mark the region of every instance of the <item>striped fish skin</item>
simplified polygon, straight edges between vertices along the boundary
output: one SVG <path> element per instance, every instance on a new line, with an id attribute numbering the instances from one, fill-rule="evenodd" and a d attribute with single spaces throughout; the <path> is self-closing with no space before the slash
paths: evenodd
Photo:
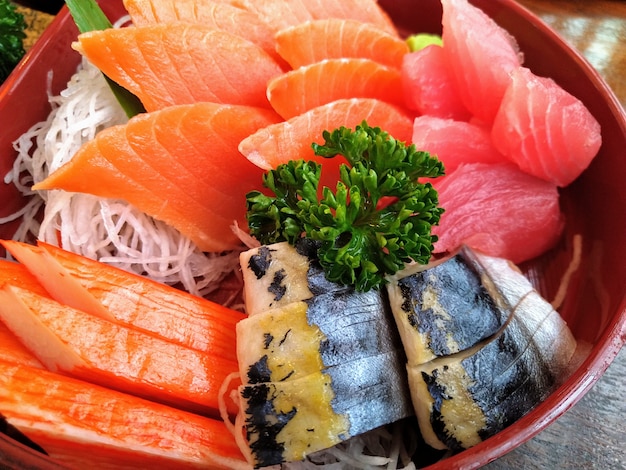
<path id="1" fill-rule="evenodd" d="M 345 363 L 293 380 L 245 385 L 240 387 L 241 404 L 244 411 L 247 436 L 255 466 L 259 467 L 303 459 L 307 454 L 332 446 L 353 436 L 414 415 L 404 368 L 402 351 L 391 352 Z"/>
<path id="2" fill-rule="evenodd" d="M 270 382 L 296 378 L 343 363 L 396 350 L 403 350 L 399 335 L 395 326 L 386 295 L 384 291 L 357 292 L 351 289 L 346 291 L 330 292 L 318 295 L 304 301 L 296 302 L 246 318 L 237 324 L 237 336 L 247 340 L 238 342 L 238 360 L 243 383 Z"/>
<path id="3" fill-rule="evenodd" d="M 430 268 L 397 279 L 387 286 L 392 310 L 406 349 L 409 364 L 418 364 L 465 350 L 496 333 L 507 322 L 510 311 L 510 307 L 493 295 L 493 290 L 487 280 L 481 278 L 481 273 L 471 252 L 464 249 L 454 256 L 445 261 Z"/>
<path id="4" fill-rule="evenodd" d="M 566 323 L 514 265 L 505 260 L 484 255 L 464 248 L 462 255 L 471 263 L 476 263 L 475 275 L 481 279 L 480 283 L 490 294 L 495 305 L 507 312 L 504 323 L 490 336 L 472 346 L 451 354 L 437 356 L 433 360 L 410 363 L 407 369 L 412 398 L 421 432 L 428 444 L 437 449 L 463 450 L 477 444 L 505 428 L 523 416 L 548 396 L 569 374 L 577 344 Z"/>
<path id="5" fill-rule="evenodd" d="M 294 247 L 285 242 L 266 245 L 243 252 L 240 256 L 240 261 L 244 282 L 244 298 L 248 315 L 252 316 L 272 308 L 278 308 L 293 302 L 308 299 L 318 294 L 334 291 L 348 290 L 347 286 L 340 285 L 326 280 L 323 270 L 316 260 L 315 249 L 315 243 L 307 239 L 303 239 Z"/>

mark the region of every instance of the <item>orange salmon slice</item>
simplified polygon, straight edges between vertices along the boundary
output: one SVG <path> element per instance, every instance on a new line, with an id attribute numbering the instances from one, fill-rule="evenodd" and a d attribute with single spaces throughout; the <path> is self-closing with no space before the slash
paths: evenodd
<path id="1" fill-rule="evenodd" d="M 245 106 L 223 105 L 212 103 L 197 103 L 192 105 L 173 106 L 160 111 L 137 115 L 126 124 L 109 128 L 98 133 L 94 139 L 84 145 L 71 160 L 34 187 L 34 189 L 63 189 L 68 191 L 89 193 L 101 197 L 122 199 L 155 218 L 164 221 L 188 237 L 202 250 L 212 252 L 234 249 L 241 243 L 229 227 L 236 221 L 245 228 L 245 193 L 259 187 L 262 172 L 239 153 L 237 147 L 241 140 L 257 130 L 281 120 L 273 111 Z"/>
<path id="2" fill-rule="evenodd" d="M 379 100 L 367 98 L 352 98 L 339 100 L 317 107 L 283 122 L 276 123 L 261 129 L 241 141 L 239 149 L 251 162 L 265 170 L 272 169 L 291 160 L 314 160 L 323 164 L 322 183 L 334 188 L 339 175 L 338 168 L 343 159 L 337 158 L 327 159 L 315 156 L 311 147 L 312 143 L 323 143 L 323 130 L 331 131 L 342 126 L 350 128 L 354 128 L 364 120 L 372 127 L 379 127 L 398 140 L 409 142 L 412 135 L 413 118 L 401 108 Z"/>
<path id="3" fill-rule="evenodd" d="M 342 58 L 325 60 L 293 70 L 275 78 L 268 83 L 267 95 L 271 105 L 283 118 L 288 119 L 322 105 L 345 98 L 373 98 L 400 106 L 404 106 L 404 95 L 402 91 L 402 79 L 401 72 L 397 69 L 385 66 L 369 59 Z"/>
<path id="4" fill-rule="evenodd" d="M 259 17 L 256 13 L 225 2 L 206 0 L 202 1 L 194 0 L 124 0 L 124 5 L 130 16 L 134 25 L 141 26 L 163 23 L 170 23 L 185 22 L 203 25 L 237 35 L 252 42 L 260 47 L 275 59 L 280 60 L 275 48 L 274 33 Z"/>
<path id="5" fill-rule="evenodd" d="M 260 47 L 237 35 L 203 25 L 180 22 L 121 28 L 113 28 L 80 34 L 74 47 L 110 78 L 137 96 L 149 112 L 169 106 L 205 101 L 265 107 L 269 107 L 265 93 L 267 81 L 283 72 L 281 66 Z"/>
<path id="6" fill-rule="evenodd" d="M 277 53 L 295 69 L 302 66 L 333 58 L 364 58 L 373 60 L 382 64 L 401 69 L 404 55 L 410 52 L 407 43 L 397 36 L 375 25 L 355 20 L 335 18 L 327 18 L 300 24 L 277 32 L 275 37 Z"/>

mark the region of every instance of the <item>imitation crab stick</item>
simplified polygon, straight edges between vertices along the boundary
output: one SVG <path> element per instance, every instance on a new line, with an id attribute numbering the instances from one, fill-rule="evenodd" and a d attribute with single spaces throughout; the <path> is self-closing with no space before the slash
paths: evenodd
<path id="1" fill-rule="evenodd" d="M 173 106 L 160 111 L 137 115 L 126 124 L 112 127 L 99 132 L 95 138 L 82 146 L 70 161 L 36 185 L 34 189 L 61 189 L 92 194 L 101 197 L 122 199 L 149 215 L 170 225 L 189 238 L 203 251 L 216 252 L 238 248 L 242 242 L 234 234 L 231 227 L 236 220 L 241 228 L 246 226 L 244 201 L 246 193 L 260 186 L 262 171 L 254 166 L 238 152 L 238 145 L 241 140 L 257 130 L 280 121 L 280 117 L 271 110 L 246 106 L 224 105 L 212 103 L 196 103 L 191 105 Z"/>
<path id="2" fill-rule="evenodd" d="M 38 281 L 36 277 L 23 265 L 6 259 L 0 259 L 0 287 L 5 284 L 9 284 L 19 286 L 36 292 L 42 295 L 46 295 L 46 290 Z"/>
<path id="3" fill-rule="evenodd" d="M 189 413 L 67 377 L 21 365 L 12 364 L 0 360 L 0 408 L 7 421 L 37 443 L 54 459 L 76 468 L 149 468 L 153 469 L 192 468 L 237 470 L 249 468 L 230 433 L 223 422 Z"/>
<path id="4" fill-rule="evenodd" d="M 26 365 L 33 367 L 42 369 L 44 367 L 41 363 L 15 336 L 0 320 L 0 360 L 12 363 Z"/>
<path id="5" fill-rule="evenodd" d="M 9 328 L 50 371 L 57 371 L 109 387 L 199 413 L 219 416 L 218 393 L 227 376 L 238 369 L 237 362 L 214 356 L 157 338 L 60 304 L 53 300 L 16 287 L 6 286 L 0 290 L 0 317 Z"/>
<path id="6" fill-rule="evenodd" d="M 242 313 L 151 280 L 42 242 L 37 246 L 19 242 L 6 240 L 0 242 L 10 253 L 38 275 L 40 281 L 48 290 L 53 298 L 61 303 L 85 311 L 84 305 L 75 303 L 72 293 L 78 298 L 89 296 L 103 307 L 118 322 L 184 346 L 231 360 L 236 360 L 236 338 L 235 325 L 246 316 Z M 12 269 L 22 268 L 30 277 L 24 266 L 13 263 Z M 68 295 L 59 296 L 60 292 Z"/>

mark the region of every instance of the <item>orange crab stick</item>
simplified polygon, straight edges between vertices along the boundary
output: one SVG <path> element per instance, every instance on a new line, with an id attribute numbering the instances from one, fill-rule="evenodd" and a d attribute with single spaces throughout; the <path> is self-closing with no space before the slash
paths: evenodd
<path id="1" fill-rule="evenodd" d="M 91 382 L 198 413 L 219 416 L 218 396 L 220 387 L 228 375 L 238 370 L 237 362 L 208 354 L 167 341 L 63 305 L 51 299 L 17 287 L 6 285 L 0 290 L 0 318 L 30 351 L 51 371 L 59 371 Z M 229 411 L 234 414 L 237 410 L 233 406 Z"/>
<path id="2" fill-rule="evenodd" d="M 251 468 L 245 461 L 233 438 L 222 421 L 207 418 L 70 378 L 18 364 L 13 364 L 0 360 L 0 408 L 7 421 L 43 448 L 53 459 L 76 468 L 114 468 L 118 469 L 139 468 L 162 469 L 217 469 L 242 470 Z"/>
<path id="3" fill-rule="evenodd" d="M 235 326 L 238 321 L 244 318 L 244 314 L 171 287 L 42 242 L 37 246 L 3 239 L 0 243 L 33 273 L 54 299 L 66 305 L 107 318 L 182 345 L 229 359 L 236 360 L 236 337 Z"/>

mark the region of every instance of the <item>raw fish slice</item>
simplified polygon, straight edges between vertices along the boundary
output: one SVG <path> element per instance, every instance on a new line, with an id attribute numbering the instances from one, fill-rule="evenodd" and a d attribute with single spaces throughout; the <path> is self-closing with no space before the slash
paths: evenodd
<path id="1" fill-rule="evenodd" d="M 254 11 L 276 32 L 282 29 L 300 24 L 311 20 L 331 18 L 350 19 L 372 24 L 392 34 L 397 35 L 395 27 L 386 13 L 381 9 L 376 0 L 344 0 L 340 1 L 332 0 L 266 0 L 262 2 L 251 0 L 246 0 L 246 4 L 249 9 Z"/>
<path id="2" fill-rule="evenodd" d="M 238 370 L 236 361 L 230 361 L 215 355 L 184 347 L 63 305 L 51 299 L 14 287 L 6 286 L 0 290 L 0 316 L 8 327 L 37 358 L 51 371 L 57 371 L 98 384 L 194 412 L 219 416 L 218 391 L 228 375 Z M 232 406 L 230 412 L 237 412 Z"/>
<path id="3" fill-rule="evenodd" d="M 461 163 L 500 163 L 508 161 L 503 155 L 498 152 L 492 143 L 489 130 L 482 126 L 467 122 L 423 115 L 417 117 L 414 122 L 412 141 L 417 149 L 427 151 L 436 156 L 444 163 L 446 174 L 451 174 Z"/>
<path id="4" fill-rule="evenodd" d="M 267 96 L 272 107 L 286 120 L 317 107 L 340 99 L 357 98 L 372 98 L 400 106 L 404 106 L 404 97 L 402 90 L 401 74 L 397 69 L 385 66 L 369 59 L 340 58 L 342 59 L 328 59 L 290 71 L 271 80 L 267 87 Z"/>
<path id="5" fill-rule="evenodd" d="M 602 142 L 600 125 L 582 102 L 567 92 L 551 79 L 535 75 L 529 69 L 521 67 L 512 74 L 512 81 L 507 89 L 492 128 L 492 137 L 495 147 L 524 171 L 562 187 L 571 183 L 586 169 L 599 150 Z"/>
<path id="6" fill-rule="evenodd" d="M 416 265 L 417 273 L 408 268 L 387 286 L 391 308 L 406 351 L 408 366 L 416 366 L 443 357 L 465 351 L 497 333 L 508 320 L 512 306 L 494 295 L 490 283 L 481 276 L 481 271 L 476 265 L 472 251 L 464 248 L 452 257 L 427 268 Z"/>
<path id="7" fill-rule="evenodd" d="M 347 286 L 341 285 L 328 281 L 322 268 L 317 261 L 316 248 L 309 240 L 303 238 L 293 246 L 286 242 L 265 245 L 245 251 L 240 254 L 240 265 L 243 279 L 245 308 L 246 313 L 250 316 L 256 315 L 270 309 L 281 308 L 293 303 L 309 299 L 315 296 L 331 292 L 347 291 Z"/>
<path id="8" fill-rule="evenodd" d="M 403 91 L 405 95 L 405 105 L 409 108 L 417 111 L 421 114 L 435 117 L 465 121 L 472 117 L 463 103 L 458 92 L 451 68 L 448 62 L 443 48 L 438 45 L 431 45 L 422 49 L 403 56 L 402 73 Z"/>
<path id="9" fill-rule="evenodd" d="M 277 382 L 287 380 L 293 380 L 318 371 L 352 361 L 394 351 L 402 351 L 402 345 L 385 295 L 377 290 L 358 292 L 350 290 L 317 295 L 305 301 L 295 302 L 281 308 L 273 309 L 248 317 L 237 324 L 237 354 L 241 379 L 243 383 Z"/>
<path id="10" fill-rule="evenodd" d="M 265 170 L 274 168 L 291 160 L 315 160 L 323 165 L 321 185 L 329 185 L 334 188 L 339 175 L 338 166 L 344 160 L 340 158 L 327 159 L 315 156 L 311 146 L 312 142 L 323 143 L 323 130 L 331 131 L 342 126 L 350 128 L 354 128 L 365 120 L 372 127 L 380 127 L 396 139 L 405 142 L 409 141 L 412 133 L 412 119 L 400 108 L 376 99 L 355 98 L 339 100 L 312 109 L 287 121 L 271 125 L 256 132 L 243 140 L 238 149 L 254 164 Z"/>
<path id="11" fill-rule="evenodd" d="M 406 377 L 403 354 L 392 352 L 345 363 L 298 379 L 279 382 L 253 384 L 240 387 L 241 406 L 253 464 L 257 467 L 278 464 L 284 461 L 301 460 L 307 455 L 318 450 L 330 447 L 351 437 L 413 415 Z"/>
<path id="12" fill-rule="evenodd" d="M 0 408 L 7 421 L 44 448 L 51 457 L 75 468 L 205 468 L 229 470 L 241 470 L 249 468 L 239 450 L 232 435 L 221 420 L 206 418 L 50 372 L 0 361 Z"/>
<path id="13" fill-rule="evenodd" d="M 335 18 L 327 18 L 304 23 L 279 31 L 275 37 L 277 51 L 294 69 L 326 59 L 337 58 L 361 58 L 370 59 L 385 65 L 401 69 L 403 56 L 409 52 L 407 43 L 395 35 L 384 30 L 374 25 L 355 20 Z"/>
<path id="14" fill-rule="evenodd" d="M 180 23 L 149 25 L 139 27 L 113 28 L 80 34 L 75 47 L 110 78 L 137 95 L 149 112 L 176 104 L 187 104 L 201 101 L 269 107 L 264 91 L 268 80 L 282 73 L 282 69 L 274 59 L 258 46 L 240 36 L 203 25 Z"/>
<path id="15" fill-rule="evenodd" d="M 443 28 L 443 49 L 452 70 L 460 96 L 467 109 L 475 116 L 489 125 L 494 119 L 505 91 L 510 81 L 510 73 L 521 65 L 519 50 L 514 38 L 481 10 L 471 4 L 466 0 L 442 0 L 443 10 L 442 22 Z"/>
<path id="16" fill-rule="evenodd" d="M 278 117 L 272 111 L 243 106 L 220 105 L 210 102 L 170 107 L 159 111 L 136 116 L 126 124 L 104 130 L 79 150 L 72 160 L 33 188 L 38 189 L 62 189 L 93 194 L 97 196 L 123 199 L 148 214 L 169 224 L 191 239 L 201 249 L 207 251 L 221 251 L 235 248 L 240 242 L 229 227 L 236 221 L 245 228 L 245 198 L 245 194 L 259 185 L 261 172 L 240 155 L 236 147 L 240 140 L 258 129 L 278 121 Z"/>
<path id="17" fill-rule="evenodd" d="M 434 226 L 432 232 L 440 238 L 435 243 L 435 253 L 452 252 L 464 244 L 490 255 L 509 259 L 517 264 L 540 255 L 553 246 L 562 234 L 563 218 L 559 205 L 559 193 L 555 185 L 525 173 L 511 163 L 489 164 L 476 163 L 460 165 L 451 175 L 433 183 L 438 191 L 440 206 L 445 209 L 438 226 Z"/>
<path id="18" fill-rule="evenodd" d="M 124 0 L 125 7 L 130 15 L 134 25 L 139 26 L 161 23 L 189 22 L 202 25 L 232 33 L 250 41 L 259 46 L 275 59 L 279 59 L 275 46 L 273 33 L 269 28 L 255 13 L 232 4 L 209 0 L 197 1 L 199 0 Z"/>
<path id="19" fill-rule="evenodd" d="M 513 423 L 535 407 L 551 393 L 568 377 L 576 347 L 576 342 L 565 322 L 537 292 L 533 291 L 523 298 L 513 311 L 510 321 L 500 334 L 486 344 L 464 354 L 436 360 L 418 367 L 408 368 L 409 380 L 413 395 L 413 401 L 422 434 L 430 445 L 436 448 L 446 447 L 456 451 L 471 447 L 492 436 Z"/>

